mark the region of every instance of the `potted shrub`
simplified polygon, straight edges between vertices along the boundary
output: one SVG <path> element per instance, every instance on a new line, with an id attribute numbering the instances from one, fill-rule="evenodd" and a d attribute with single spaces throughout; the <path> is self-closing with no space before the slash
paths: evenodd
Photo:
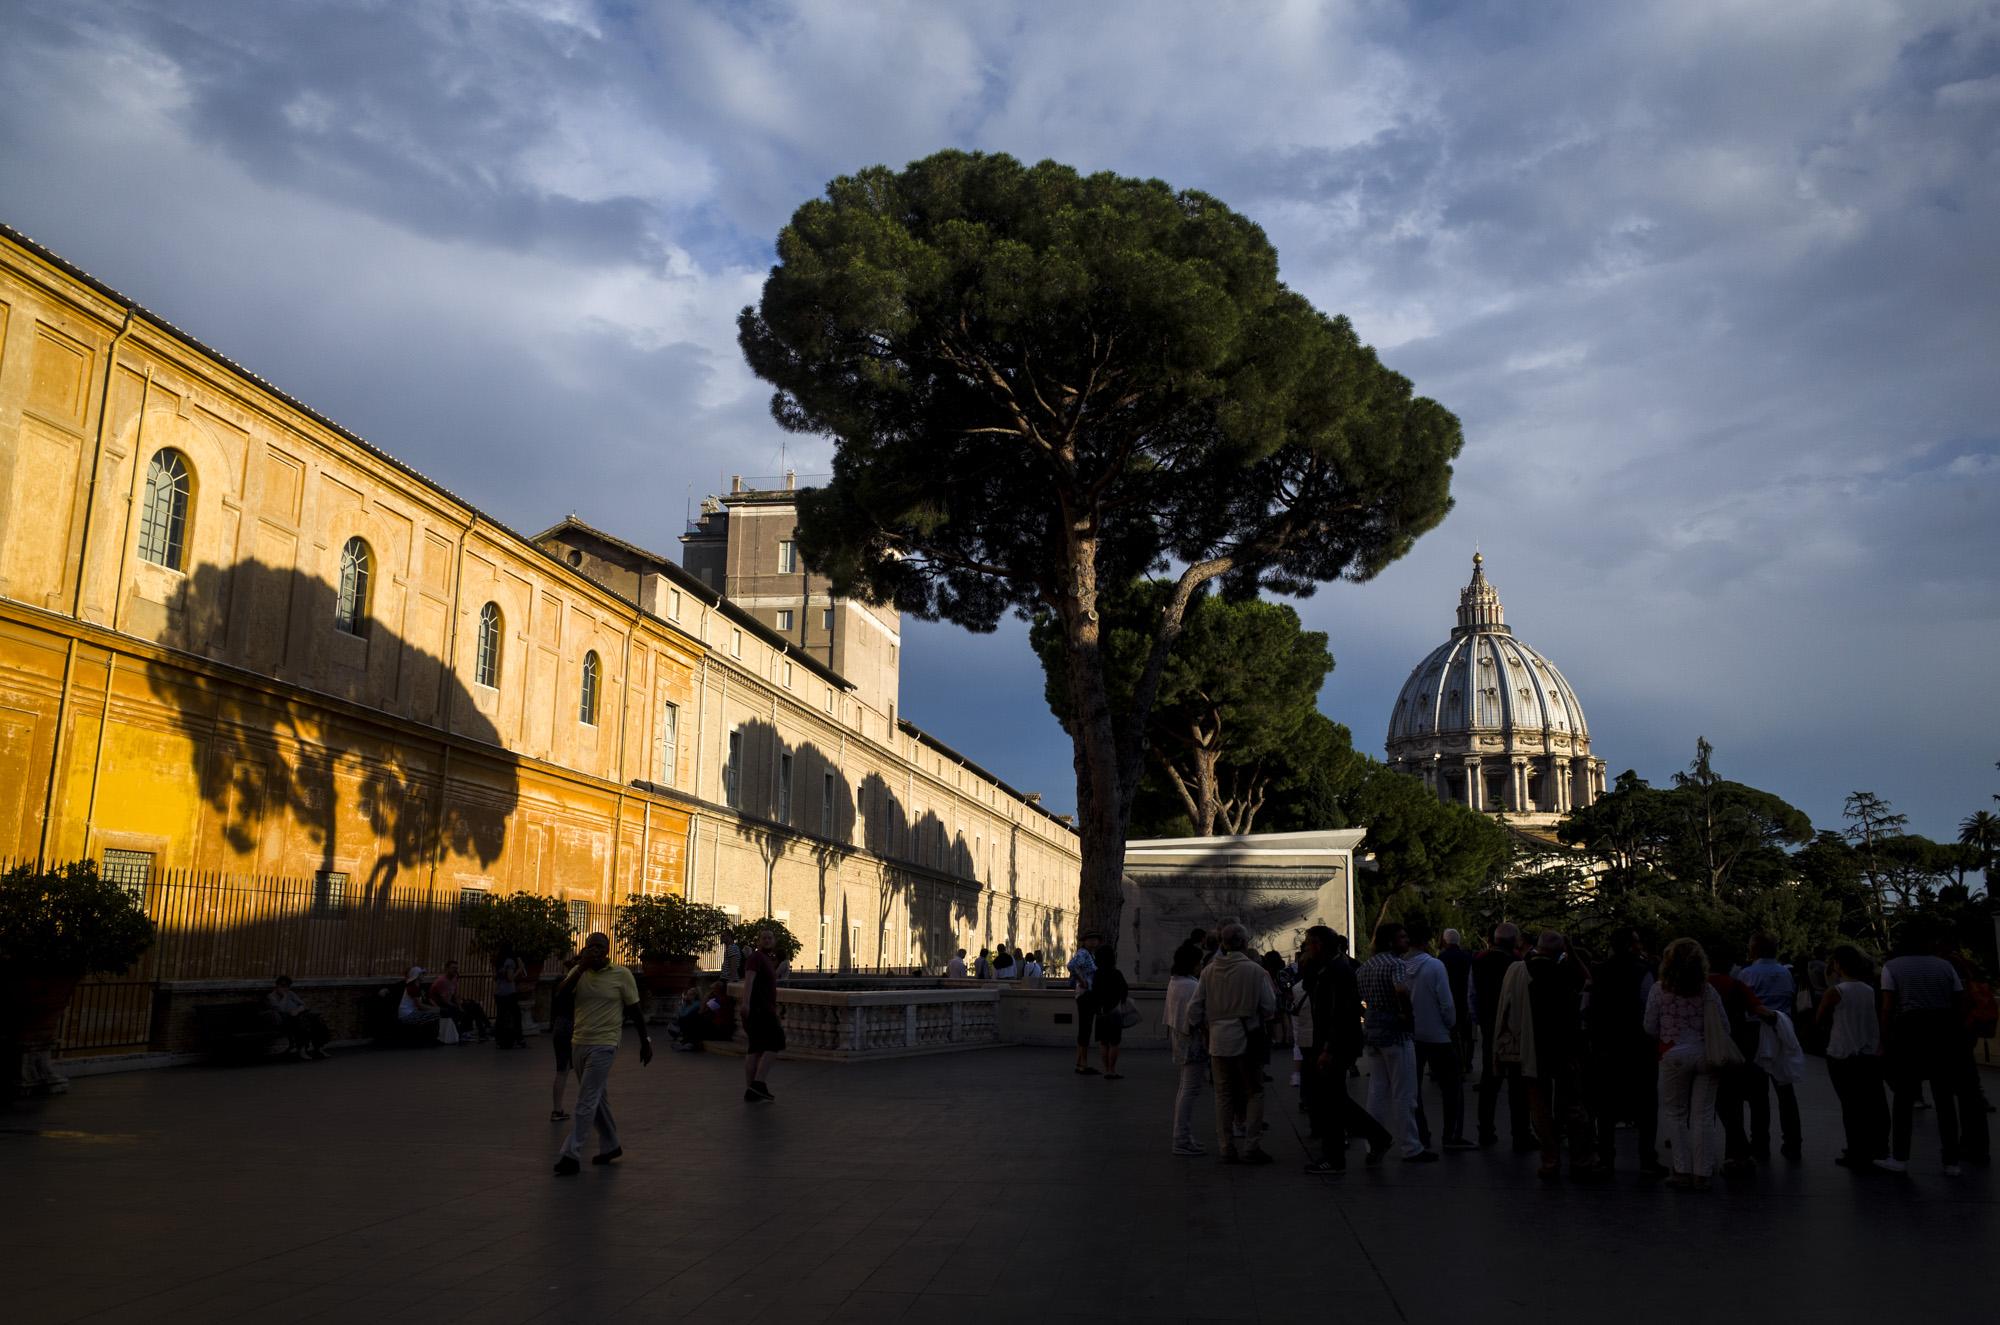
<path id="1" fill-rule="evenodd" d="M 774 959 L 782 965 L 792 962 L 802 950 L 803 942 L 792 933 L 783 921 L 767 917 L 760 919 L 742 922 L 731 927 L 727 936 L 735 940 L 746 955 L 752 950 L 757 933 L 762 930 L 772 931 L 775 940 L 773 951 Z"/>
<path id="2" fill-rule="evenodd" d="M 613 938 L 621 949 L 640 960 L 647 987 L 655 994 L 675 994 L 692 983 L 697 956 L 713 947 L 730 927 L 729 915 L 717 907 L 688 900 L 674 893 L 650 896 L 630 895 L 619 909 L 613 925 Z"/>
<path id="3" fill-rule="evenodd" d="M 525 966 L 528 984 L 538 981 L 548 956 L 566 953 L 573 946 L 574 930 L 567 905 L 561 899 L 526 893 L 516 893 L 488 900 L 471 909 L 469 917 L 472 950 L 486 955 L 496 963 L 510 953 Z"/>
<path id="4" fill-rule="evenodd" d="M 22 1066 L 15 1078 L 23 1092 L 60 1093 L 68 1085 L 49 1062 L 56 1031 L 79 982 L 87 973 L 120 973 L 136 962 L 155 941 L 155 927 L 128 889 L 100 878 L 95 860 L 83 860 L 47 869 L 23 864 L 0 875 L 0 1043 L 9 1046 L 3 1062 L 10 1067 L 18 1053 Z"/>

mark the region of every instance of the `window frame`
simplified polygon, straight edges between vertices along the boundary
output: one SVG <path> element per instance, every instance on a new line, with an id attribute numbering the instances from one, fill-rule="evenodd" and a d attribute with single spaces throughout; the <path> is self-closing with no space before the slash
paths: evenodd
<path id="1" fill-rule="evenodd" d="M 359 638 L 367 638 L 369 619 L 369 595 L 372 572 L 372 551 L 365 539 L 357 535 L 350 538 L 342 545 L 334 624 L 337 631 Z"/>
<path id="2" fill-rule="evenodd" d="M 787 539 L 778 541 L 778 571 L 783 574 L 795 574 L 798 570 L 798 563 L 796 541 Z"/>
<path id="3" fill-rule="evenodd" d="M 743 730 L 740 726 L 731 729 L 726 736 L 726 755 L 722 765 L 723 793 L 724 804 L 733 809 L 742 810 L 742 778 Z"/>
<path id="4" fill-rule="evenodd" d="M 775 629 L 780 633 L 788 633 L 794 629 L 794 609 L 777 609 L 775 613 Z"/>
<path id="5" fill-rule="evenodd" d="M 346 911 L 346 889 L 350 879 L 350 872 L 343 870 L 316 870 L 312 877 L 311 913 L 314 918 L 335 919 L 343 917 Z"/>
<path id="6" fill-rule="evenodd" d="M 504 613 L 496 601 L 488 600 L 480 609 L 476 640 L 474 683 L 490 689 L 497 689 L 501 671 L 504 624 Z"/>
<path id="7" fill-rule="evenodd" d="M 598 724 L 602 663 L 596 650 L 588 650 L 583 660 L 579 696 L 579 723 L 594 727 Z"/>
<path id="8" fill-rule="evenodd" d="M 189 519 L 194 482 L 193 470 L 183 453 L 173 447 L 163 447 L 149 458 L 142 491 L 137 551 L 141 559 L 170 571 L 185 573 Z M 173 468 L 171 483 L 162 494 L 160 480 L 170 464 Z"/>
<path id="9" fill-rule="evenodd" d="M 157 852 L 122 848 L 105 848 L 100 853 L 98 871 L 100 879 L 120 887 L 136 900 L 143 901 L 145 889 L 151 881 L 157 859 Z"/>
<path id="10" fill-rule="evenodd" d="M 678 720 L 679 706 L 671 701 L 662 701 L 659 723 L 656 728 L 656 747 L 654 765 L 657 784 L 665 786 L 675 786 L 678 772 Z"/>

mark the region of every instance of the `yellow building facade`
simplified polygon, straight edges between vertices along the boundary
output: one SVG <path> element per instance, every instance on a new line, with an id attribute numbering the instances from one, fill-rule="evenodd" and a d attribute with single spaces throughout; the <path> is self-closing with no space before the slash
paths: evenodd
<path id="1" fill-rule="evenodd" d="M 1075 836 L 1067 825 L 912 727 L 868 724 L 841 677 L 688 576 L 636 599 L 612 591 L 13 232 L 0 229 L 0 859 L 93 857 L 125 875 L 182 867 L 309 878 L 347 898 L 454 890 L 531 891 L 602 906 L 635 892 L 682 891 L 749 916 L 776 913 L 806 942 L 800 965 L 897 965 L 996 940 L 1062 950 L 1074 929 L 1078 878 Z"/>

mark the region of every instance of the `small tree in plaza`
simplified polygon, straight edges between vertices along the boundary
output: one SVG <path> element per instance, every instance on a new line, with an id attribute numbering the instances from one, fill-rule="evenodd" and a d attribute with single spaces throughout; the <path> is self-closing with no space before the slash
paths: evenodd
<path id="1" fill-rule="evenodd" d="M 517 893 L 482 901 L 468 911 L 473 950 L 488 955 L 496 964 L 507 955 L 513 955 L 532 970 L 539 969 L 550 955 L 567 953 L 574 941 L 574 929 L 567 906 L 561 899 L 526 893 Z"/>
<path id="2" fill-rule="evenodd" d="M 800 496 L 800 550 L 835 590 L 985 632 L 1007 613 L 1048 614 L 1056 625 L 1078 781 L 1083 926 L 1116 932 L 1126 827 L 1143 772 L 1147 723 L 1192 600 L 1211 584 L 1240 599 L 1263 589 L 1302 595 L 1336 577 L 1365 581 L 1404 553 L 1449 510 L 1450 463 L 1462 445 L 1458 420 L 1379 362 L 1344 319 L 1328 317 L 1277 279 L 1277 255 L 1260 229 L 1210 196 L 1160 183 L 956 151 L 838 179 L 787 224 L 759 306 L 742 312 L 739 338 L 752 369 L 776 386 L 773 410 L 783 427 L 834 439 L 832 481 Z M 1105 627 L 1106 592 L 1159 573 L 1170 583 L 1141 632 L 1146 649 L 1127 703 L 1114 701 Z"/>
<path id="3" fill-rule="evenodd" d="M 773 950 L 779 960 L 788 962 L 795 960 L 803 948 L 803 942 L 789 928 L 785 922 L 770 917 L 741 922 L 730 927 L 724 937 L 735 941 L 747 952 L 753 947 L 758 932 L 768 930 L 773 934 L 775 942 Z"/>
<path id="4" fill-rule="evenodd" d="M 0 970 L 9 976 L 73 981 L 91 973 L 121 973 L 138 960 L 154 942 L 155 927 L 131 890 L 100 877 L 96 861 L 85 859 L 46 869 L 23 864 L 0 875 Z"/>
<path id="5" fill-rule="evenodd" d="M 119 974 L 137 962 L 154 943 L 157 930 L 132 890 L 101 878 L 95 861 L 86 859 L 48 868 L 24 864 L 0 874 L 0 1071 L 6 1072 L 6 1091 L 61 1092 L 68 1084 L 51 1063 L 52 1041 L 77 984 L 88 974 Z M 19 1056 L 25 1069 L 14 1068 Z"/>
<path id="6" fill-rule="evenodd" d="M 727 912 L 716 906 L 692 901 L 678 894 L 628 895 L 614 917 L 612 937 L 624 952 L 643 961 L 692 961 L 722 940 L 733 924 Z"/>

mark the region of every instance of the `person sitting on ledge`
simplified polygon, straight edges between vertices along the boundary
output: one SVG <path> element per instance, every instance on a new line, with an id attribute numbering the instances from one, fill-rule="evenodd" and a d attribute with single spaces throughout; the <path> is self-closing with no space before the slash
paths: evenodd
<path id="1" fill-rule="evenodd" d="M 406 977 L 403 992 L 398 1007 L 398 1021 L 409 1026 L 422 1026 L 439 1021 L 440 1011 L 427 992 L 423 980 L 425 970 L 420 965 L 411 967 Z"/>
<path id="2" fill-rule="evenodd" d="M 668 1038 L 675 1051 L 687 1051 L 695 1048 L 700 1033 L 698 1023 L 702 1013 L 702 991 L 693 983 L 681 991 L 668 1025 Z"/>
<path id="3" fill-rule="evenodd" d="M 431 998 L 443 1014 L 452 1016 L 461 1033 L 469 1039 L 484 1039 L 492 1037 L 492 1024 L 482 1007 L 475 1000 L 459 998 L 458 989 L 458 962 L 448 960 L 442 973 L 430 985 Z"/>
<path id="4" fill-rule="evenodd" d="M 279 1017 L 281 1028 L 289 1039 L 288 1054 L 306 1059 L 324 1059 L 330 1056 L 325 1047 L 331 1035 L 323 1019 L 308 1008 L 300 996 L 292 988 L 293 982 L 290 976 L 282 974 L 276 977 L 273 989 L 267 993 L 266 1002 Z"/>
<path id="5" fill-rule="evenodd" d="M 709 981 L 707 997 L 703 1001 L 702 1040 L 730 1041 L 734 1039 L 736 1020 L 736 999 L 729 991 L 726 983 L 717 977 Z"/>

